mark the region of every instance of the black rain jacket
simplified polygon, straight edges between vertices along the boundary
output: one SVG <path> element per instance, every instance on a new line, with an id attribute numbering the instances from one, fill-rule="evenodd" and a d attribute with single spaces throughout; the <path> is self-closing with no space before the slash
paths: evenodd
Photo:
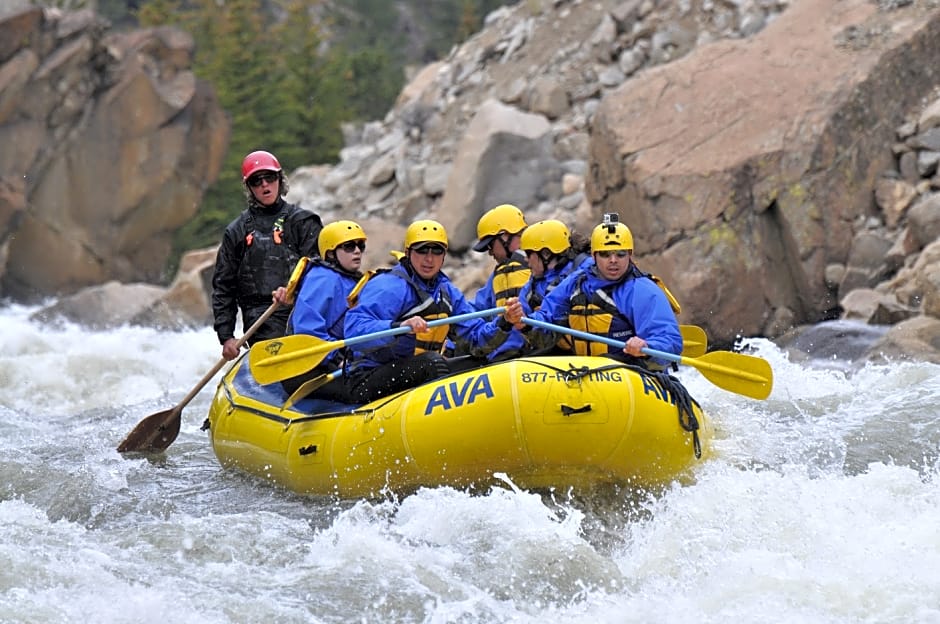
<path id="1" fill-rule="evenodd" d="M 212 301 L 214 325 L 220 344 L 233 337 L 238 307 L 241 311 L 245 330 L 256 321 L 272 303 L 272 293 L 278 286 L 285 286 L 297 261 L 304 256 L 317 257 L 317 238 L 323 226 L 319 216 L 279 197 L 272 206 L 266 207 L 253 201 L 239 216 L 227 226 L 218 252 L 212 283 L 213 288 Z M 255 334 L 250 343 L 283 335 L 290 309 L 282 306 Z"/>

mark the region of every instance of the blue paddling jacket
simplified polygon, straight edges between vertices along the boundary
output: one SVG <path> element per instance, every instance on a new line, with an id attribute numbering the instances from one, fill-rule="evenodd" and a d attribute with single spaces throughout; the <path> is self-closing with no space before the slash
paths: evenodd
<path id="1" fill-rule="evenodd" d="M 427 282 L 420 278 L 405 261 L 389 270 L 375 275 L 361 290 L 357 304 L 346 312 L 344 329 L 347 339 L 397 328 L 403 320 L 417 315 L 429 320 L 471 313 L 474 309 L 442 271 Z M 421 335 L 411 333 L 377 339 L 355 345 L 352 357 L 364 368 L 374 367 L 400 359 L 408 358 L 423 351 L 441 349 L 447 334 L 456 332 L 457 336 L 474 346 L 481 347 L 498 344 L 510 334 L 497 325 L 498 316 L 491 319 L 473 319 L 433 329 Z"/>
<path id="2" fill-rule="evenodd" d="M 476 310 L 483 310 L 498 306 L 505 306 L 507 298 L 519 296 L 521 290 L 528 281 L 530 273 L 523 253 L 516 251 L 510 257 L 496 266 L 484 285 L 476 293 L 470 305 Z M 526 341 L 520 332 L 512 329 L 503 341 L 493 348 L 484 348 L 488 360 L 493 361 L 505 354 L 520 354 L 526 345 Z"/>
<path id="3" fill-rule="evenodd" d="M 683 344 L 678 322 L 668 299 L 663 291 L 655 282 L 632 265 L 621 279 L 614 281 L 603 279 L 592 261 L 583 265 L 564 280 L 543 299 L 540 309 L 529 314 L 531 318 L 600 335 L 623 342 L 634 336 L 642 337 L 652 349 L 681 355 Z M 582 354 L 623 353 L 621 349 L 600 343 L 573 338 L 576 353 Z M 668 365 L 668 361 L 652 358 L 657 364 Z"/>
<path id="4" fill-rule="evenodd" d="M 311 259 L 302 280 L 287 327 L 288 334 L 305 334 L 314 336 L 325 341 L 337 341 L 344 339 L 344 326 L 345 316 L 348 308 L 347 297 L 359 281 L 361 275 L 350 273 L 318 259 Z M 323 360 L 324 364 L 336 367 L 342 364 L 342 353 L 335 350 Z"/>

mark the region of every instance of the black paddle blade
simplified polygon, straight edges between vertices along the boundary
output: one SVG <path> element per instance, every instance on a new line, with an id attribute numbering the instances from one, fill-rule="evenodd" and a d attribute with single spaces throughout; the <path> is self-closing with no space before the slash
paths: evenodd
<path id="1" fill-rule="evenodd" d="M 172 444 L 179 434 L 181 423 L 181 405 L 176 407 L 153 414 L 142 420 L 127 436 L 117 448 L 117 452 L 124 453 L 130 452 L 151 453 L 162 452 Z"/>

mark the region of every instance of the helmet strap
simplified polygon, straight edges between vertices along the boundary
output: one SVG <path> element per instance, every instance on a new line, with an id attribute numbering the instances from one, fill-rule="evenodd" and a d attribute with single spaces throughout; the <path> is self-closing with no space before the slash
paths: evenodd
<path id="1" fill-rule="evenodd" d="M 512 253 L 509 248 L 509 242 L 503 239 L 503 234 L 499 234 L 494 241 L 498 241 L 502 247 L 504 251 L 506 256 L 508 257 L 512 255 Z M 514 235 L 510 234 L 508 241 L 511 241 Z"/>

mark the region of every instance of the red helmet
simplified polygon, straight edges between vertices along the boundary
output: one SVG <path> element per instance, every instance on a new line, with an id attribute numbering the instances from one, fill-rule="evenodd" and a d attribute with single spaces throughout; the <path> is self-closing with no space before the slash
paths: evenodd
<path id="1" fill-rule="evenodd" d="M 244 158 L 241 169 L 242 171 L 243 182 L 247 180 L 251 175 L 258 171 L 268 171 L 281 172 L 282 168 L 275 156 L 269 152 L 265 151 L 255 151 L 250 153 Z"/>

